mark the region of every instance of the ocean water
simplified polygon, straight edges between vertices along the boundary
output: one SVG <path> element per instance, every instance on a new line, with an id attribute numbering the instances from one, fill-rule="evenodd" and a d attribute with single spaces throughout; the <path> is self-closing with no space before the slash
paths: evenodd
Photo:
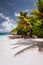
<path id="1" fill-rule="evenodd" d="M 5 37 L 9 35 L 9 33 L 0 33 L 0 38 L 1 38 Z"/>

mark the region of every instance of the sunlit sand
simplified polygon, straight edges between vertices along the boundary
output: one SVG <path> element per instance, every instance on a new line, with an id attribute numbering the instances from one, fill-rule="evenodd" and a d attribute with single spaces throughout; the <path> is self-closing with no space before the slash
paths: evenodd
<path id="1" fill-rule="evenodd" d="M 23 39 L 10 39 L 10 38 L 8 38 L 8 36 L 7 37 L 2 37 L 2 38 L 0 38 L 0 65 L 43 65 L 43 52 L 40 52 L 38 51 L 38 47 L 37 48 L 31 48 L 31 49 L 27 50 L 19 55 L 18 55 L 15 57 L 15 54 L 18 51 L 26 47 L 26 46 L 22 46 L 16 49 L 12 49 L 15 46 L 11 44 L 14 44 L 20 41 L 22 41 Z M 28 46 L 28 45 L 27 45 Z"/>

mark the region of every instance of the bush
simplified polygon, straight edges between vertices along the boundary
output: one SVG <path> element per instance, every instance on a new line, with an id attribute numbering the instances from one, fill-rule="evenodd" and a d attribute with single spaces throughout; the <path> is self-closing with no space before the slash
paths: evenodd
<path id="1" fill-rule="evenodd" d="M 24 31 L 20 29 L 18 29 L 17 32 L 17 34 L 22 35 L 24 35 Z"/>
<path id="2" fill-rule="evenodd" d="M 43 27 L 41 27 L 42 25 L 41 21 L 37 19 L 35 19 L 33 23 L 32 31 L 32 35 L 35 35 L 39 37 L 43 37 Z"/>
<path id="3" fill-rule="evenodd" d="M 32 30 L 32 34 L 34 35 L 38 35 L 36 36 L 43 38 L 43 28 L 38 27 L 34 27 Z"/>

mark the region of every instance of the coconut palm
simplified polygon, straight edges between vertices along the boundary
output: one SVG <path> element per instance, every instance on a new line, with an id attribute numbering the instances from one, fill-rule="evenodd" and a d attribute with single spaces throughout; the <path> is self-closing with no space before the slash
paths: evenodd
<path id="1" fill-rule="evenodd" d="M 34 22 L 35 23 L 33 30 L 34 33 L 33 34 L 35 33 L 36 35 L 38 35 L 39 37 L 43 37 L 43 0 L 38 0 L 38 2 L 36 2 L 36 4 L 38 6 L 38 9 L 37 10 L 34 10 L 32 11 L 33 20 L 36 20 L 36 22 Z M 38 24 L 38 26 L 37 25 Z M 34 32 L 34 31 L 36 31 Z M 36 32 L 36 33 L 35 32 Z"/>
<path id="2" fill-rule="evenodd" d="M 30 31 L 32 27 L 32 25 L 31 25 L 29 17 L 27 15 L 28 12 L 20 12 L 20 16 L 18 16 L 18 19 L 20 20 L 17 21 L 18 27 L 17 27 L 20 34 L 21 34 L 21 32 L 24 34 L 28 34 Z"/>
<path id="3" fill-rule="evenodd" d="M 38 10 L 33 10 L 32 14 L 34 15 L 30 16 L 30 18 L 27 16 L 27 12 L 20 12 L 20 16 L 18 17 L 19 18 L 19 21 L 18 21 L 18 29 L 19 29 L 19 31 L 21 33 L 20 31 L 22 30 L 22 33 L 24 31 L 24 33 L 23 34 L 29 32 L 31 29 L 32 28 L 32 25 L 38 26 L 37 25 L 41 27 L 43 27 L 43 0 L 38 0 L 38 2 L 36 3 L 38 7 Z M 30 43 L 28 39 L 28 42 L 27 43 L 25 38 L 25 42 L 22 42 L 22 43 L 19 42 L 19 43 L 16 44 L 13 44 L 13 45 L 19 45 L 14 47 L 13 49 L 17 48 L 24 45 L 24 46 L 27 46 L 26 48 L 22 49 L 15 54 L 15 56 L 25 51 L 25 50 L 35 47 L 35 46 L 38 46 L 40 51 L 42 46 L 43 47 L 43 43 L 40 44 L 40 43 L 36 43 L 31 41 Z M 32 22 L 32 21 L 35 21 L 35 23 Z M 42 33 L 43 33 L 43 30 L 42 30 Z M 35 20 L 37 20 L 35 21 Z M 37 21 L 37 23 L 36 22 Z M 40 22 L 42 22 L 40 23 Z M 30 21 L 31 21 L 31 22 Z M 27 46 L 28 45 L 28 46 Z"/>
<path id="4" fill-rule="evenodd" d="M 42 23 L 42 27 L 43 25 L 43 0 L 37 0 L 39 1 L 35 4 L 38 6 L 38 10 L 33 10 L 32 14 L 33 14 L 35 18 L 39 19 Z"/>

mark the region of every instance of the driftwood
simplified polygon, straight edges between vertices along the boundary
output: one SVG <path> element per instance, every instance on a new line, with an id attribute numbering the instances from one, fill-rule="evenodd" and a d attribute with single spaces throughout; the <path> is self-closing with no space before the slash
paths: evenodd
<path id="1" fill-rule="evenodd" d="M 12 39 L 18 38 L 22 38 L 22 36 L 20 35 L 13 35 L 11 36 L 8 37 Z"/>

